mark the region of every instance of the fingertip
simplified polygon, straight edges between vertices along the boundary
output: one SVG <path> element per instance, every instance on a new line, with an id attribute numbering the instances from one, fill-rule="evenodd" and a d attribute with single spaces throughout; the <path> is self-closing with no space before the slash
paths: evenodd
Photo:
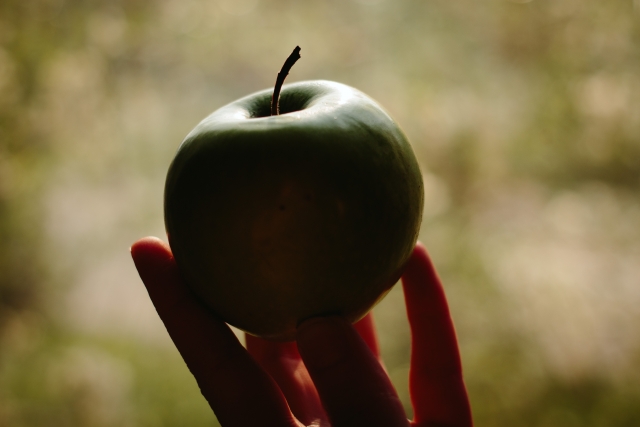
<path id="1" fill-rule="evenodd" d="M 170 260 L 173 256 L 171 250 L 168 244 L 157 237 L 149 236 L 150 237 L 145 237 L 133 243 L 130 248 L 130 252 L 136 266 L 159 260 Z"/>
<path id="2" fill-rule="evenodd" d="M 406 297 L 407 292 L 411 293 L 418 292 L 428 292 L 436 290 L 443 287 L 441 283 L 432 261 L 426 248 L 422 243 L 418 242 L 415 247 L 413 252 L 406 266 L 402 276 L 402 282 Z"/>
<path id="3" fill-rule="evenodd" d="M 418 266 L 426 264 L 431 264 L 431 260 L 425 245 L 422 242 L 418 241 L 415 246 L 413 251 L 410 257 L 406 268 L 405 273 L 412 270 L 415 270 Z"/>
<path id="4" fill-rule="evenodd" d="M 148 236 L 138 240 L 131 245 L 130 251 L 134 257 L 138 255 L 142 255 L 149 252 L 156 251 L 160 249 L 168 249 L 168 245 L 163 241 L 157 237 L 153 236 Z"/>
<path id="5" fill-rule="evenodd" d="M 166 300 L 168 297 L 160 295 L 171 289 L 175 292 L 184 292 L 184 287 L 169 245 L 156 237 L 145 237 L 135 242 L 131 247 L 131 255 L 135 266 L 143 283 L 149 292 L 153 299 Z M 160 294 L 158 290 L 163 290 Z"/>
<path id="6" fill-rule="evenodd" d="M 414 256 L 418 257 L 429 258 L 430 258 L 426 247 L 421 241 L 417 241 L 414 250 Z"/>

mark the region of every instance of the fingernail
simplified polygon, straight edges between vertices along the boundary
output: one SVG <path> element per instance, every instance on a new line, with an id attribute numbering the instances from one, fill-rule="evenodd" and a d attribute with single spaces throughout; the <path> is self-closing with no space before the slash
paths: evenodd
<path id="1" fill-rule="evenodd" d="M 345 320 L 339 317 L 321 317 L 310 319 L 302 323 L 298 328 L 297 337 L 298 348 L 305 364 L 309 368 L 322 369 L 334 365 L 347 356 L 349 348 L 348 333 L 348 325 Z"/>

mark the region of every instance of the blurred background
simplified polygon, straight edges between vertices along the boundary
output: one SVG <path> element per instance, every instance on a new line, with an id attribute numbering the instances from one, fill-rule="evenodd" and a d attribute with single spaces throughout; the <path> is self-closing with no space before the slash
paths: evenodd
<path id="1" fill-rule="evenodd" d="M 163 234 L 162 195 L 166 170 L 182 138 L 211 111 L 242 96 L 272 86 L 284 60 L 296 44 L 302 46 L 302 56 L 287 80 L 329 79 L 355 86 L 379 101 L 404 128 L 421 163 L 425 184 L 425 212 L 421 234 L 443 279 L 460 340 L 466 380 L 477 426 L 640 426 L 640 0 L 424 0 L 156 0 L 3 0 L 0 4 L 0 426 L 216 426 L 216 421 L 154 312 L 127 250 L 138 237 Z M 386 365 L 410 413 L 407 387 L 409 339 L 401 291 L 398 286 L 375 310 Z"/>

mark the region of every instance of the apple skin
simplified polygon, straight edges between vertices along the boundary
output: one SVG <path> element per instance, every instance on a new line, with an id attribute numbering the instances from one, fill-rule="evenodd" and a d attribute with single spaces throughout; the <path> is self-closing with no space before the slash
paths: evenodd
<path id="1" fill-rule="evenodd" d="M 194 128 L 181 144 L 171 165 L 166 180 L 164 210 L 168 239 L 181 274 L 194 293 L 222 320 L 252 335 L 279 341 L 294 340 L 297 325 L 308 317 L 332 314 L 344 315 L 353 323 L 363 317 L 397 282 L 416 242 L 422 217 L 423 195 L 422 177 L 411 146 L 398 126 L 378 104 L 355 88 L 329 81 L 306 81 L 283 86 L 280 99 L 280 116 L 269 116 L 272 89 L 255 93 L 218 109 Z"/>

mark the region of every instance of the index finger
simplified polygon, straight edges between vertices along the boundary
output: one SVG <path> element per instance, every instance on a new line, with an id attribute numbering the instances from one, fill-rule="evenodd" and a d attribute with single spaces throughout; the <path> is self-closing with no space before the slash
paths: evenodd
<path id="1" fill-rule="evenodd" d="M 154 305 L 170 336 L 190 370 L 196 379 L 203 395 L 207 400 L 223 427 L 255 425 L 267 423 L 285 427 L 297 427 L 298 423 L 294 419 L 280 390 L 272 378 L 263 371 L 245 350 L 227 325 L 213 316 L 190 292 L 181 278 L 175 261 L 167 244 L 155 238 L 146 238 L 138 241 L 131 248 L 132 257 Z"/>
<path id="2" fill-rule="evenodd" d="M 419 426 L 437 424 L 460 427 L 472 426 L 471 412 L 465 385 L 463 381 L 461 360 L 454 328 L 443 287 L 425 248 L 422 244 L 418 243 L 407 265 L 402 279 L 406 305 L 412 337 L 410 376 L 410 391 L 414 414 L 413 424 Z"/>

